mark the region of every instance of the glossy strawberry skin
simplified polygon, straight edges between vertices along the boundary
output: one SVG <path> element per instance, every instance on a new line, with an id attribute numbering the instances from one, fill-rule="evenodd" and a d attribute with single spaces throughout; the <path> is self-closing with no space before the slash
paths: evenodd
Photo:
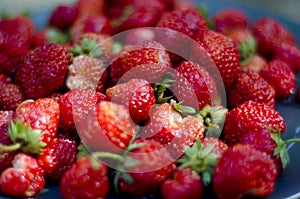
<path id="1" fill-rule="evenodd" d="M 2 172 L 0 179 L 0 184 L 3 194 L 10 196 L 26 197 L 34 197 L 38 195 L 40 191 L 44 188 L 45 184 L 44 173 L 42 169 L 38 165 L 36 161 L 33 157 L 21 153 L 16 155 L 12 163 L 13 167 L 9 168 Z"/>
<path id="2" fill-rule="evenodd" d="M 75 7 L 73 7 L 65 5 L 58 5 L 51 14 L 49 21 L 49 25 L 57 28 L 61 30 L 65 30 L 71 26 L 74 22 L 75 20 L 78 15 L 78 9 Z"/>
<path id="3" fill-rule="evenodd" d="M 44 171 L 45 175 L 48 179 L 55 180 L 60 180 L 65 172 L 70 168 L 72 164 L 76 161 L 77 147 L 76 141 L 66 135 L 60 134 L 60 135 L 54 138 L 50 145 L 47 146 L 43 152 L 43 153 L 37 156 L 37 161 L 39 165 Z"/>
<path id="4" fill-rule="evenodd" d="M 82 157 L 73 164 L 69 170 L 65 172 L 61 181 L 60 186 L 60 190 L 63 197 L 67 199 L 76 198 L 85 198 L 89 199 L 98 198 L 105 198 L 109 189 L 108 168 L 104 165 L 99 162 L 98 167 L 94 167 L 92 163 L 91 157 Z"/>
<path id="5" fill-rule="evenodd" d="M 154 94 L 154 90 L 151 86 L 149 82 L 141 79 L 133 79 L 128 82 L 121 84 L 117 84 L 116 86 L 109 88 L 106 92 L 108 99 L 116 103 L 122 104 L 126 107 L 128 107 L 131 117 L 135 123 L 139 123 L 149 118 L 149 112 L 151 107 L 156 104 L 156 99 Z"/>
<path id="6" fill-rule="evenodd" d="M 24 93 L 27 97 L 35 99 L 44 97 L 48 95 L 62 87 L 66 76 L 68 72 L 68 67 L 70 63 L 71 55 L 66 48 L 58 44 L 47 44 L 33 50 L 27 57 L 24 62 L 20 67 L 17 72 L 16 77 L 16 81 L 20 86 Z"/>
<path id="7" fill-rule="evenodd" d="M 114 28 L 111 26 L 111 22 L 107 17 L 100 15 L 98 16 L 88 16 L 83 24 L 83 33 L 86 33 L 91 32 L 89 33 L 107 34 L 109 35 L 113 33 L 114 32 Z"/>
<path id="8" fill-rule="evenodd" d="M 213 189 L 216 196 L 221 199 L 230 198 L 253 197 L 265 197 L 272 193 L 275 187 L 275 185 L 277 174 L 275 165 L 273 161 L 267 154 L 257 150 L 253 146 L 240 144 L 237 144 L 230 147 L 223 155 L 219 160 L 214 170 L 213 179 Z"/>
<path id="9" fill-rule="evenodd" d="M 237 106 L 238 105 L 250 100 L 255 101 L 262 103 L 264 103 L 269 106 L 273 108 L 275 105 L 275 91 L 273 87 L 257 73 L 249 71 L 250 72 L 247 72 L 241 73 L 237 80 L 233 86 L 229 93 L 229 103 L 232 108 Z"/>
<path id="10" fill-rule="evenodd" d="M 15 84 L 11 83 L 7 84 L 3 83 L 0 83 L 0 109 L 5 110 L 15 110 L 20 103 L 25 100 L 25 97 L 22 92 L 19 86 Z"/>
<path id="11" fill-rule="evenodd" d="M 189 168 L 185 168 L 187 169 L 179 170 L 175 170 L 172 174 L 172 178 L 169 179 L 164 182 L 163 183 L 161 187 L 162 198 L 165 199 L 183 198 L 196 199 L 201 198 L 203 193 L 203 185 L 201 179 L 201 178 L 198 173 Z"/>
<path id="12" fill-rule="evenodd" d="M 144 145 L 132 151 L 130 157 L 138 161 L 139 163 L 138 165 L 133 167 L 127 168 L 128 174 L 133 178 L 134 182 L 132 183 L 127 182 L 121 177 L 119 180 L 119 187 L 123 192 L 128 193 L 134 195 L 144 195 L 154 193 L 159 190 L 160 185 L 168 178 L 175 166 L 174 160 L 171 157 L 167 150 L 164 149 L 161 144 L 152 140 L 137 139 L 134 143 L 143 143 Z"/>
<path id="13" fill-rule="evenodd" d="M 42 136 L 41 141 L 45 142 L 46 144 L 50 144 L 55 136 L 57 131 L 59 119 L 60 112 L 59 105 L 55 100 L 47 98 L 42 98 L 35 101 L 31 100 L 27 100 L 22 102 L 17 108 L 15 112 L 13 120 L 15 121 L 20 120 L 25 125 L 28 121 L 29 122 L 32 129 L 38 129 L 42 131 Z"/>
<path id="14" fill-rule="evenodd" d="M 282 134 L 286 131 L 286 126 L 283 117 L 275 110 L 264 104 L 257 102 L 251 101 L 247 101 L 239 105 L 235 108 L 229 111 L 226 118 L 223 130 L 223 135 L 226 141 L 226 143 L 231 144 L 236 143 L 240 141 L 241 136 L 251 131 L 251 129 L 258 125 L 262 125 L 267 126 L 273 129 L 279 128 Z"/>
<path id="15" fill-rule="evenodd" d="M 79 16 L 86 16 L 101 15 L 103 14 L 104 2 L 103 0 L 78 0 L 76 4 L 76 6 L 78 10 Z"/>
<path id="16" fill-rule="evenodd" d="M 294 93 L 295 87 L 296 79 L 295 75 L 288 65 L 284 62 L 278 59 L 274 59 L 269 62 L 268 66 L 262 69 L 259 73 L 274 89 L 275 91 L 275 99 L 278 100 L 282 100 L 287 99 L 290 95 Z"/>

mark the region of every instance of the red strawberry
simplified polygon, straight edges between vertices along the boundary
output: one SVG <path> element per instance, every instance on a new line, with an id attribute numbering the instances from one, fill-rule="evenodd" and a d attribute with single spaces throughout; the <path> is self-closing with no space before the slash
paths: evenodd
<path id="1" fill-rule="evenodd" d="M 220 157 L 222 156 L 224 152 L 228 149 L 228 145 L 221 140 L 217 138 L 211 137 L 205 137 L 202 142 L 202 146 L 205 150 L 205 148 L 211 146 L 209 145 L 213 145 L 214 146 L 211 152 L 212 153 L 213 153 L 219 156 Z"/>
<path id="2" fill-rule="evenodd" d="M 246 60 L 242 62 L 241 63 L 241 67 L 244 72 L 249 71 L 253 71 L 258 73 L 260 71 L 268 65 L 267 60 L 262 56 L 258 54 L 255 54 L 250 60 Z"/>
<path id="3" fill-rule="evenodd" d="M 19 86 L 15 84 L 11 83 L 0 83 L 0 109 L 5 110 L 15 110 L 20 103 L 25 100 L 25 98 Z"/>
<path id="4" fill-rule="evenodd" d="M 224 198 L 235 198 L 250 197 L 255 198 L 257 197 L 262 198 L 267 196 L 272 193 L 274 189 L 277 176 L 276 168 L 274 162 L 267 154 L 257 150 L 253 146 L 240 144 L 237 144 L 230 147 L 223 155 L 219 160 L 214 170 L 213 179 L 213 189 L 216 196 L 221 199 Z"/>
<path id="5" fill-rule="evenodd" d="M 103 164 L 96 160 L 91 157 L 81 157 L 73 164 L 69 170 L 65 172 L 62 178 L 60 185 L 60 191 L 64 199 L 79 198 L 84 198 L 88 199 L 99 198 L 105 198 L 109 189 L 108 168 Z"/>
<path id="6" fill-rule="evenodd" d="M 268 17 L 262 17 L 255 21 L 252 28 L 253 33 L 258 43 L 258 48 L 259 52 L 265 55 L 269 55 L 274 53 L 277 48 L 277 47 L 282 45 L 282 43 L 286 43 L 289 45 L 295 45 L 295 40 L 294 36 L 290 33 L 288 29 L 287 29 L 277 21 L 275 19 Z"/>
<path id="7" fill-rule="evenodd" d="M 286 128 L 283 117 L 275 110 L 264 104 L 257 102 L 251 101 L 247 101 L 239 105 L 235 108 L 229 111 L 227 115 L 223 130 L 223 135 L 227 143 L 232 144 L 240 141 L 241 136 L 249 132 L 253 128 L 258 125 L 268 126 L 273 129 L 279 128 L 282 134 L 285 132 Z"/>
<path id="8" fill-rule="evenodd" d="M 39 167 L 36 161 L 33 157 L 21 153 L 16 155 L 12 163 L 13 167 L 9 168 L 2 172 L 0 179 L 0 186 L 3 194 L 10 196 L 20 197 L 24 197 L 28 198 L 37 196 L 44 187 L 45 186 L 45 182 L 43 170 Z"/>
<path id="9" fill-rule="evenodd" d="M 131 179 L 128 179 L 121 174 L 119 181 L 119 187 L 121 191 L 134 195 L 144 195 L 154 193 L 159 190 L 162 183 L 168 178 L 175 166 L 174 161 L 166 149 L 162 147 L 162 145 L 157 142 L 150 140 L 139 139 L 132 143 L 141 145 L 135 149 L 131 151 L 129 157 L 138 162 L 136 166 L 124 168 Z"/>
<path id="10" fill-rule="evenodd" d="M 146 120 L 149 116 L 149 112 L 151 107 L 156 104 L 156 99 L 154 94 L 154 90 L 151 86 L 149 82 L 141 79 L 133 79 L 128 82 L 116 85 L 106 90 L 106 94 L 109 100 L 113 101 L 112 102 L 121 104 L 128 108 L 131 117 L 135 123 L 139 123 Z"/>
<path id="11" fill-rule="evenodd" d="M 139 29 L 130 30 L 127 35 L 126 37 L 125 44 L 128 45 L 140 45 L 146 41 L 153 41 L 155 37 L 155 33 L 152 29 L 148 28 L 137 28 Z"/>
<path id="12" fill-rule="evenodd" d="M 237 9 L 229 8 L 228 9 L 224 9 L 216 13 L 213 17 L 213 20 L 212 18 L 215 28 L 215 30 L 219 32 L 225 33 L 231 30 L 231 29 L 242 28 L 242 29 L 247 28 L 248 24 L 248 18 L 246 14 L 242 11 Z"/>
<path id="13" fill-rule="evenodd" d="M 79 14 L 79 16 L 90 16 L 94 15 L 95 16 L 104 14 L 103 13 L 104 1 L 102 0 L 78 0 L 76 6 L 78 10 Z"/>
<path id="14" fill-rule="evenodd" d="M 87 32 L 101 34 L 106 34 L 110 35 L 112 34 L 114 30 L 112 26 L 111 25 L 111 21 L 107 18 L 104 16 L 100 15 L 98 16 L 88 16 L 83 23 L 83 27 L 82 32 L 85 33 L 89 33 Z"/>
<path id="15" fill-rule="evenodd" d="M 272 60 L 271 60 L 267 66 L 267 67 L 264 68 L 258 73 L 274 88 L 275 92 L 275 99 L 278 100 L 282 100 L 287 99 L 290 95 L 294 93 L 295 89 L 295 85 L 296 79 L 295 75 L 288 65 L 284 62 L 278 59 L 274 59 Z"/>
<path id="16" fill-rule="evenodd" d="M 173 93 L 175 93 L 178 100 L 183 102 L 184 105 L 190 106 L 196 109 L 202 109 L 205 105 L 210 104 L 213 99 L 217 96 L 217 91 L 216 84 L 214 80 L 204 67 L 197 64 L 193 62 L 189 62 L 183 61 L 176 69 L 179 74 L 176 74 L 176 78 L 173 87 Z M 192 100 L 196 100 L 196 102 L 194 101 Z M 194 95 L 194 99 L 193 98 Z"/>
<path id="17" fill-rule="evenodd" d="M 42 46 L 35 49 L 29 54 L 24 62 L 20 67 L 17 72 L 16 77 L 16 81 L 24 92 L 27 97 L 36 99 L 44 97 L 50 94 L 58 89 L 63 86 L 64 81 L 66 76 L 68 72 L 68 66 L 70 63 L 71 54 L 66 50 L 68 49 L 58 44 L 48 44 L 43 46 Z"/>
<path id="18" fill-rule="evenodd" d="M 0 84 L 7 84 L 12 83 L 12 79 L 8 76 L 4 74 L 0 74 Z"/>
<path id="19" fill-rule="evenodd" d="M 61 134 L 53 139 L 53 140 L 45 149 L 41 155 L 40 153 L 37 157 L 37 161 L 40 167 L 44 170 L 45 176 L 49 179 L 56 180 L 60 180 L 65 172 L 69 170 L 72 164 L 76 161 L 77 147 L 76 141 L 69 137 Z"/>
<path id="20" fill-rule="evenodd" d="M 168 54 L 164 47 L 159 43 L 152 41 L 150 42 L 146 42 L 140 45 L 130 45 L 126 46 L 116 55 L 114 60 L 110 63 L 110 76 L 113 82 L 115 83 L 127 72 L 134 68 L 138 68 L 135 70 L 133 70 L 133 75 L 137 78 L 142 78 L 148 81 L 155 80 L 159 80 L 166 72 L 170 67 L 170 59 Z M 127 77 L 128 80 L 133 77 Z"/>
<path id="21" fill-rule="evenodd" d="M 241 73 L 239 77 L 233 86 L 229 93 L 229 104 L 232 108 L 237 106 L 238 105 L 250 100 L 262 103 L 264 103 L 269 106 L 273 108 L 275 105 L 275 91 L 273 87 L 257 73 L 250 71 L 242 73 Z"/>
<path id="22" fill-rule="evenodd" d="M 179 170 L 175 170 L 172 174 L 172 178 L 167 180 L 163 183 L 161 187 L 161 191 L 163 199 L 185 198 L 194 199 L 198 199 L 202 197 L 203 191 L 203 185 L 201 179 L 201 178 L 198 173 L 189 168 L 185 168 L 187 169 Z"/>
<path id="23" fill-rule="evenodd" d="M 78 11 L 77 7 L 65 5 L 61 4 L 62 5 L 58 5 L 52 12 L 49 21 L 49 25 L 57 28 L 61 30 L 65 30 L 69 28 L 74 22 L 77 17 L 78 13 Z"/>
<path id="24" fill-rule="evenodd" d="M 92 90 L 76 89 L 72 90 L 71 90 L 64 94 L 60 96 L 58 102 L 60 109 L 60 115 L 59 128 L 64 132 L 73 132 L 76 130 L 75 121 L 78 122 L 77 119 L 83 120 L 86 118 L 89 112 L 96 104 L 98 102 L 106 99 L 106 96 L 102 94 Z"/>
<path id="25" fill-rule="evenodd" d="M 34 48 L 42 46 L 50 43 L 65 44 L 70 40 L 69 36 L 67 33 L 62 31 L 55 28 L 50 27 L 46 27 L 46 28 L 41 30 L 41 31 L 36 33 L 31 39 L 30 44 L 32 48 Z"/>
<path id="26" fill-rule="evenodd" d="M 212 60 L 213 60 L 219 71 L 223 80 L 227 92 L 231 88 L 232 84 L 238 77 L 241 72 L 241 69 L 239 59 L 240 59 L 238 50 L 236 46 L 232 40 L 226 36 L 222 34 L 210 30 L 202 33 L 195 37 L 196 41 L 205 48 Z M 222 82 L 216 82 L 218 84 Z M 197 56 L 197 51 L 195 52 Z"/>

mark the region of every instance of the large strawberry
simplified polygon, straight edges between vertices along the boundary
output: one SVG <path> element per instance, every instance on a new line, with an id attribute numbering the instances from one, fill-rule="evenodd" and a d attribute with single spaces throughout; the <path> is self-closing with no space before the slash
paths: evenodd
<path id="1" fill-rule="evenodd" d="M 35 49 L 30 53 L 29 53 L 24 62 L 20 67 L 17 72 L 16 77 L 16 81 L 24 92 L 27 97 L 36 99 L 44 97 L 48 95 L 62 87 L 66 76 L 68 72 L 68 67 L 70 63 L 71 55 L 66 48 L 58 44 L 46 44 L 46 45 L 39 47 Z"/>
<path id="2" fill-rule="evenodd" d="M 37 196 L 44 187 L 45 185 L 44 173 L 42 169 L 38 166 L 37 161 L 32 157 L 21 153 L 16 155 L 12 163 L 14 167 L 11 167 L 2 172 L 0 179 L 0 186 L 3 194 L 10 196 L 20 197 L 24 197 L 28 198 Z"/>
<path id="3" fill-rule="evenodd" d="M 61 30 L 65 30 L 69 28 L 74 22 L 78 14 L 78 9 L 74 6 L 70 6 L 62 4 L 60 5 L 58 5 L 52 12 L 49 21 L 49 25 L 57 28 Z"/>
<path id="4" fill-rule="evenodd" d="M 274 189 L 277 176 L 276 166 L 271 158 L 267 154 L 257 150 L 251 145 L 236 144 L 228 148 L 221 157 L 218 162 L 214 170 L 213 179 L 213 189 L 216 196 L 221 199 L 229 198 L 258 197 L 265 197 L 272 193 Z"/>
<path id="5" fill-rule="evenodd" d="M 251 131 L 255 126 L 260 125 L 267 126 L 273 129 L 279 128 L 282 134 L 285 132 L 286 128 L 283 117 L 277 111 L 270 107 L 265 104 L 257 102 L 251 101 L 247 101 L 239 105 L 235 108 L 229 111 L 227 115 L 223 130 L 223 135 L 227 143 L 232 144 L 240 141 L 241 136 Z"/>
<path id="6" fill-rule="evenodd" d="M 108 192 L 109 188 L 108 170 L 107 166 L 96 160 L 92 157 L 88 156 L 89 157 L 81 157 L 73 164 L 69 170 L 65 172 L 62 178 L 60 185 L 60 190 L 63 197 L 67 199 L 78 198 L 84 198 L 88 199 L 99 198 L 105 198 Z"/>

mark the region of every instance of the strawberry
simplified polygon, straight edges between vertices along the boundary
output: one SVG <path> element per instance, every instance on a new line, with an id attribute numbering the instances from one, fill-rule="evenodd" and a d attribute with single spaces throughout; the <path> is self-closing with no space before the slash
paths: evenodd
<path id="1" fill-rule="evenodd" d="M 98 16 L 88 16 L 83 23 L 83 27 L 82 32 L 85 33 L 89 33 L 87 32 L 101 34 L 106 34 L 110 35 L 114 32 L 114 28 L 111 25 L 111 21 L 107 17 L 100 15 Z"/>
<path id="2" fill-rule="evenodd" d="M 78 89 L 73 89 L 60 96 L 58 102 L 60 109 L 61 114 L 60 115 L 59 125 L 59 129 L 63 131 L 64 132 L 73 132 L 76 130 L 75 121 L 77 122 L 78 119 L 82 120 L 86 118 L 88 114 L 88 113 L 95 105 L 98 102 L 106 99 L 106 96 L 102 94 L 92 90 Z"/>
<path id="3" fill-rule="evenodd" d="M 223 135 L 225 139 L 228 144 L 232 144 L 240 141 L 241 136 L 249 132 L 253 128 L 258 125 L 267 126 L 274 129 L 278 128 L 283 134 L 285 132 L 286 128 L 283 117 L 274 109 L 262 103 L 251 101 L 247 101 L 239 105 L 235 108 L 229 111 L 227 115 L 223 130 Z"/>
<path id="4" fill-rule="evenodd" d="M 101 162 L 94 159 L 90 156 L 86 157 L 81 157 L 72 165 L 70 169 L 65 172 L 60 183 L 60 191 L 63 197 L 67 199 L 76 198 L 84 198 L 88 199 L 99 198 L 105 198 L 107 194 L 109 189 L 108 168 L 103 164 Z"/>
<path id="5" fill-rule="evenodd" d="M 116 104 L 112 102 L 106 101 L 101 101 L 95 105 L 95 110 L 92 109 L 86 120 L 79 121 L 75 124 L 83 142 L 89 147 L 93 147 L 96 151 L 104 151 L 116 153 L 126 149 L 130 142 L 132 138 L 136 135 L 137 131 L 137 127 L 132 123 L 128 109 L 122 105 Z"/>
<path id="6" fill-rule="evenodd" d="M 0 83 L 0 109 L 5 110 L 15 110 L 20 103 L 25 100 L 25 98 L 19 86 L 15 84 L 11 83 Z"/>
<path id="7" fill-rule="evenodd" d="M 282 43 L 286 43 L 289 45 L 295 45 L 295 40 L 294 36 L 290 33 L 288 29 L 284 27 L 284 26 L 274 19 L 269 17 L 261 17 L 254 22 L 252 29 L 254 35 L 258 43 L 258 48 L 259 52 L 263 54 L 268 56 L 273 54 L 277 48 L 277 47 L 282 45 Z"/>
<path id="8" fill-rule="evenodd" d="M 155 37 L 155 33 L 152 29 L 148 28 L 140 28 L 132 30 L 127 34 L 125 41 L 125 44 L 128 45 L 139 45 L 145 42 L 146 41 L 153 41 Z"/>
<path id="9" fill-rule="evenodd" d="M 278 59 L 273 59 L 268 63 L 267 67 L 265 67 L 258 73 L 274 88 L 275 92 L 275 99 L 278 100 L 282 100 L 287 99 L 290 95 L 294 93 L 295 89 L 296 78 L 295 75 L 288 65 L 284 62 Z"/>
<path id="10" fill-rule="evenodd" d="M 17 72 L 16 77 L 16 81 L 20 86 L 24 93 L 27 97 L 35 99 L 44 97 L 48 95 L 62 87 L 64 83 L 65 78 L 68 72 L 68 66 L 70 63 L 71 54 L 66 50 L 68 49 L 58 44 L 48 44 L 43 46 L 35 48 L 31 53 L 29 53 L 24 62 L 20 67 Z"/>
<path id="11" fill-rule="evenodd" d="M 215 28 L 216 31 L 219 32 L 226 33 L 232 29 L 240 28 L 243 29 L 247 28 L 249 21 L 248 23 L 248 18 L 246 14 L 242 11 L 237 9 L 231 8 L 227 8 L 229 9 L 224 9 L 218 12 L 214 15 L 212 20 L 214 24 Z"/>
<path id="12" fill-rule="evenodd" d="M 213 99 L 217 96 L 217 90 L 215 81 L 205 68 L 193 62 L 189 62 L 183 61 L 176 69 L 177 73 L 176 76 L 172 91 L 175 93 L 179 101 L 183 101 L 184 105 L 190 106 L 196 109 L 202 109 L 205 105 L 210 104 Z M 197 102 L 193 101 L 193 95 L 196 101 Z"/>
<path id="13" fill-rule="evenodd" d="M 240 59 L 238 49 L 234 43 L 231 39 L 224 35 L 211 30 L 208 30 L 196 36 L 195 39 L 200 45 L 204 47 L 208 53 L 211 59 L 213 60 L 219 71 L 224 83 L 226 91 L 229 91 L 231 87 L 233 82 L 237 80 L 240 73 L 241 73 L 241 69 L 240 65 L 239 60 Z M 195 51 L 195 55 L 200 52 Z M 217 82 L 215 83 L 219 84 L 222 82 Z"/>
<path id="14" fill-rule="evenodd" d="M 32 157 L 21 153 L 16 155 L 12 163 L 14 167 L 11 167 L 2 172 L 0 179 L 0 186 L 3 194 L 9 196 L 20 197 L 24 197 L 29 198 L 37 196 L 44 187 L 45 186 L 45 182 L 43 170 L 38 166 L 37 161 Z"/>
<path id="15" fill-rule="evenodd" d="M 205 137 L 202 142 L 202 146 L 204 149 L 210 146 L 211 145 L 213 145 L 214 146 L 211 152 L 212 153 L 213 153 L 219 156 L 220 157 L 222 156 L 224 152 L 228 149 L 228 145 L 221 140 L 217 138 L 211 137 Z"/>
<path id="16" fill-rule="evenodd" d="M 167 180 L 162 183 L 161 190 L 162 198 L 165 199 L 183 198 L 196 199 L 201 198 L 203 193 L 203 185 L 201 179 L 201 178 L 198 173 L 189 168 L 185 168 L 187 169 L 173 171 L 172 176 L 172 178 Z"/>
<path id="17" fill-rule="evenodd" d="M 129 157 L 136 161 L 138 163 L 134 166 L 125 168 L 125 171 L 119 175 L 118 185 L 121 191 L 134 195 L 144 195 L 154 193 L 159 190 L 162 183 L 168 178 L 172 171 L 176 167 L 174 161 L 166 149 L 162 147 L 162 145 L 157 142 L 150 140 L 139 139 L 135 141 L 134 140 L 133 144 L 139 144 L 140 147 L 138 147 L 131 151 Z M 131 176 L 129 178 L 124 176 Z M 127 174 L 125 175 L 124 172 Z"/>
<path id="18" fill-rule="evenodd" d="M 7 84 L 12 83 L 12 79 L 8 76 L 4 74 L 0 74 L 0 84 Z"/>
<path id="19" fill-rule="evenodd" d="M 213 179 L 213 189 L 216 196 L 221 199 L 224 198 L 239 198 L 248 197 L 255 198 L 257 197 L 262 198 L 267 196 L 271 194 L 274 189 L 277 176 L 276 168 L 274 162 L 267 154 L 257 150 L 251 145 L 236 144 L 228 148 L 221 157 L 218 162 L 214 170 Z"/>
<path id="20" fill-rule="evenodd" d="M 264 103 L 269 106 L 273 108 L 275 105 L 275 91 L 273 87 L 257 73 L 250 71 L 242 73 L 241 73 L 237 80 L 233 86 L 229 93 L 229 104 L 232 108 L 246 101 L 250 100 L 262 103 Z"/>
<path id="21" fill-rule="evenodd" d="M 160 80 L 163 75 L 165 75 L 166 71 L 170 68 L 170 59 L 168 54 L 164 47 L 159 43 L 152 41 L 146 42 L 140 45 L 130 45 L 124 46 L 124 48 L 117 54 L 113 60 L 110 65 L 110 76 L 113 82 L 115 83 L 127 72 L 134 68 L 138 68 L 132 74 L 137 78 L 139 77 L 151 82 L 156 80 Z M 128 80 L 132 78 L 127 76 Z M 136 76 L 139 74 L 141 76 Z"/>
<path id="22" fill-rule="evenodd" d="M 57 28 L 61 30 L 65 30 L 69 28 L 74 22 L 78 15 L 78 11 L 77 7 L 73 6 L 63 5 L 65 4 L 59 4 L 52 12 L 49 21 L 49 25 Z"/>
<path id="23" fill-rule="evenodd" d="M 76 6 L 78 10 L 79 16 L 91 16 L 95 15 L 95 16 L 104 14 L 103 13 L 104 1 L 102 0 L 78 0 Z"/>
<path id="24" fill-rule="evenodd" d="M 262 56 L 256 53 L 254 56 L 249 59 L 242 62 L 241 61 L 241 65 L 242 71 L 246 72 L 247 71 L 253 71 L 259 73 L 263 68 L 267 67 L 268 64 L 266 59 Z"/>
<path id="25" fill-rule="evenodd" d="M 45 176 L 49 179 L 56 180 L 60 180 L 65 172 L 70 168 L 72 164 L 76 161 L 77 147 L 76 141 L 66 135 L 60 134 L 58 136 L 54 138 L 52 142 L 46 147 L 42 154 L 37 155 L 37 161 L 40 167 L 44 170 Z"/>
<path id="26" fill-rule="evenodd" d="M 0 114 L 0 144 L 4 145 L 8 145 L 12 144 L 12 142 L 10 138 L 8 132 L 9 122 L 13 117 L 14 112 L 12 111 L 2 111 L 1 109 Z M 18 151 L 1 151 L 0 149 L 0 173 L 12 165 L 12 161 L 17 152 Z"/>
<path id="27" fill-rule="evenodd" d="M 128 108 L 131 117 L 135 123 L 139 123 L 149 118 L 149 112 L 151 107 L 156 104 L 156 99 L 154 94 L 154 90 L 151 86 L 149 82 L 141 79 L 133 79 L 128 82 L 116 85 L 106 90 L 106 94 L 109 100 L 113 102 L 121 104 Z"/>

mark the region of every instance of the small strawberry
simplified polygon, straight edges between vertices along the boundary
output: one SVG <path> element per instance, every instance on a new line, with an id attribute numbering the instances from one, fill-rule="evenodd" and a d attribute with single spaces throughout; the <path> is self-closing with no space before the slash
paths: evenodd
<path id="1" fill-rule="evenodd" d="M 247 101 L 239 105 L 235 108 L 229 111 L 227 115 L 223 130 L 223 135 L 227 143 L 230 144 L 236 143 L 240 141 L 241 136 L 249 132 L 253 128 L 258 125 L 268 126 L 273 129 L 279 128 L 280 132 L 283 133 L 285 132 L 286 128 L 283 117 L 274 109 L 264 104 L 257 102 L 251 101 Z"/>
<path id="2" fill-rule="evenodd" d="M 165 199 L 185 198 L 194 199 L 198 199 L 202 197 L 203 193 L 203 185 L 201 179 L 201 178 L 198 173 L 189 168 L 185 168 L 187 169 L 177 170 L 173 171 L 172 176 L 171 178 L 163 182 L 161 189 L 162 198 Z"/>
<path id="3" fill-rule="evenodd" d="M 21 153 L 16 155 L 12 163 L 14 167 L 11 167 L 2 172 L 0 179 L 0 186 L 3 194 L 9 196 L 20 197 L 24 197 L 29 198 L 37 196 L 44 187 L 45 185 L 44 173 L 42 169 L 38 165 L 36 161 L 33 157 Z"/>
<path id="4" fill-rule="evenodd" d="M 15 84 L 11 83 L 0 83 L 0 109 L 5 110 L 15 110 L 21 102 L 25 100 L 25 98 L 19 86 Z"/>
<path id="5" fill-rule="evenodd" d="M 295 75 L 288 65 L 284 62 L 278 59 L 273 59 L 268 63 L 267 67 L 262 68 L 262 70 L 258 73 L 274 88 L 275 92 L 275 99 L 278 100 L 282 100 L 287 99 L 290 95 L 294 93 L 295 89 L 296 78 Z"/>
<path id="6" fill-rule="evenodd" d="M 221 157 L 218 162 L 214 170 L 213 179 L 213 189 L 216 196 L 221 199 L 224 198 L 237 198 L 250 197 L 254 198 L 258 197 L 260 198 L 265 197 L 271 194 L 274 189 L 277 176 L 276 167 L 273 161 L 267 154 L 257 150 L 253 146 L 240 144 L 236 144 L 228 148 Z"/>
<path id="7" fill-rule="evenodd" d="M 74 22 L 78 15 L 78 11 L 77 7 L 60 4 L 62 5 L 58 5 L 52 12 L 49 21 L 49 25 L 57 28 L 61 30 L 65 30 L 69 28 Z"/>
<path id="8" fill-rule="evenodd" d="M 48 95 L 62 87 L 66 76 L 68 72 L 68 67 L 70 63 L 71 55 L 66 48 L 58 44 L 48 44 L 43 46 L 36 48 L 30 53 L 29 53 L 24 62 L 20 67 L 17 72 L 16 77 L 16 81 L 20 86 L 24 93 L 27 97 L 35 99 L 44 97 Z"/>
<path id="9" fill-rule="evenodd" d="M 213 20 L 212 18 L 215 28 L 215 30 L 218 32 L 226 33 L 232 29 L 240 28 L 244 29 L 247 28 L 249 21 L 248 23 L 248 18 L 246 14 L 242 11 L 237 9 L 229 8 L 228 9 L 224 9 L 216 13 L 213 17 Z"/>
<path id="10" fill-rule="evenodd" d="M 242 62 L 241 61 L 241 65 L 242 71 L 246 72 L 247 71 L 253 71 L 259 73 L 263 68 L 267 67 L 268 64 L 266 59 L 262 56 L 258 54 L 256 54 L 251 58 Z"/>
<path id="11" fill-rule="evenodd" d="M 237 80 L 229 92 L 229 104 L 232 108 L 246 101 L 252 100 L 257 102 L 264 103 L 269 106 L 273 108 L 275 105 L 275 91 L 273 87 L 257 73 L 250 71 L 242 73 L 241 73 Z"/>
<path id="12" fill-rule="evenodd" d="M 151 107 L 156 104 L 156 99 L 154 94 L 154 90 L 151 86 L 149 82 L 141 79 L 133 79 L 128 82 L 116 85 L 106 90 L 106 94 L 109 100 L 113 102 L 121 104 L 128 108 L 131 117 L 135 123 L 139 123 L 146 120 L 149 116 L 149 112 Z"/>
<path id="13" fill-rule="evenodd" d="M 214 62 L 217 67 L 219 71 L 225 86 L 226 91 L 229 91 L 234 81 L 236 81 L 238 77 L 241 72 L 240 62 L 239 61 L 240 59 L 238 50 L 236 46 L 232 40 L 226 36 L 220 33 L 210 30 L 208 30 L 196 36 L 195 39 L 200 45 L 204 47 L 208 53 L 208 54 Z M 215 82 L 218 84 L 223 82 Z M 194 54 L 197 55 L 197 50 Z M 217 79 L 219 78 L 214 78 Z"/>
<path id="14" fill-rule="evenodd" d="M 108 169 L 105 165 L 89 156 L 87 157 L 81 157 L 72 165 L 70 169 L 65 172 L 60 183 L 60 191 L 64 199 L 79 198 L 84 198 L 88 199 L 99 198 L 105 198 L 108 192 L 109 188 Z"/>
<path id="15" fill-rule="evenodd" d="M 118 183 L 120 190 L 126 193 L 133 195 L 144 195 L 154 193 L 159 190 L 162 183 L 168 178 L 175 166 L 174 160 L 173 160 L 168 152 L 162 145 L 157 142 L 150 140 L 138 139 L 132 143 L 140 146 L 131 151 L 129 158 L 130 158 L 137 162 L 134 166 L 129 167 L 125 167 L 125 171 L 119 174 Z"/>
<path id="16" fill-rule="evenodd" d="M 44 170 L 45 176 L 46 178 L 54 180 L 60 180 L 65 172 L 69 170 L 71 166 L 76 160 L 77 150 L 77 146 L 76 141 L 66 135 L 60 134 L 58 136 L 54 138 L 52 142 L 46 147 L 42 154 L 37 155 L 37 161 L 39 166 Z"/>

